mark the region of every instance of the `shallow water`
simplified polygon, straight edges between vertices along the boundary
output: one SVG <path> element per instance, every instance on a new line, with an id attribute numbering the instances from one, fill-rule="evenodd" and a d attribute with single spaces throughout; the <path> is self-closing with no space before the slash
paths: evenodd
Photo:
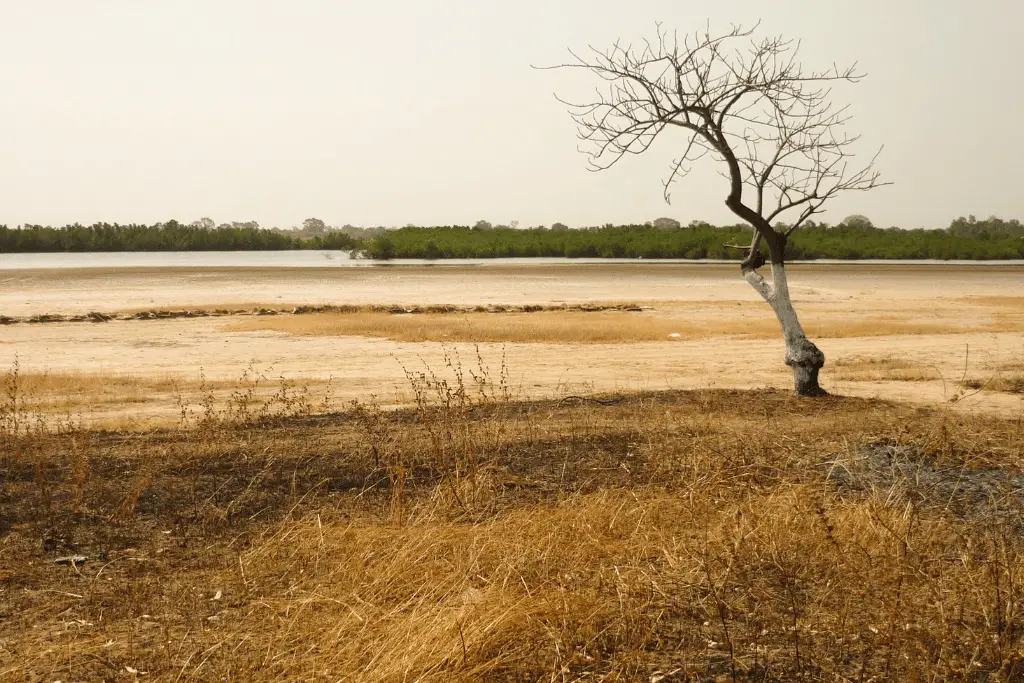
<path id="1" fill-rule="evenodd" d="M 547 258 L 444 259 L 438 260 L 410 259 L 397 259 L 386 261 L 352 258 L 347 251 L 290 250 L 286 251 L 237 251 L 39 253 L 0 254 L 0 270 L 141 267 L 239 267 L 332 268 L 417 265 L 422 266 L 485 266 L 579 264 L 666 263 L 672 264 L 689 263 L 721 264 L 736 262 L 710 259 L 695 260 L 677 259 L 645 260 L 641 259 Z M 861 260 L 860 264 L 927 265 L 931 264 L 1024 265 L 1024 260 L 1004 261 L 877 260 Z M 845 263 L 841 261 L 824 259 L 813 263 Z"/>

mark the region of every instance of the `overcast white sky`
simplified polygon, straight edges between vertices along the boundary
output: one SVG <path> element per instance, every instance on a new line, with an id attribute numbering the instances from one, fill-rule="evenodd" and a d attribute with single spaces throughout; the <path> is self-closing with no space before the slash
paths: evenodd
<path id="1" fill-rule="evenodd" d="M 957 215 L 1024 217 L 1024 78 L 1023 3 L 1013 0 L 862 0 L 844 3 L 818 0 L 723 0 L 693 4 L 676 0 L 520 0 L 500 3 L 481 0 L 173 0 L 0 0 L 0 224 L 189 221 L 205 216 L 287 228 L 315 215 L 331 224 L 384 225 L 521 221 L 521 225 L 643 222 L 666 214 L 681 220 L 735 221 L 723 205 L 726 186 L 710 164 L 675 188 L 671 207 L 664 203 L 660 184 L 674 151 L 671 140 L 600 175 L 588 172 L 570 119 L 551 93 L 574 95 L 595 84 L 582 71 L 534 71 L 530 66 L 565 61 L 566 49 L 652 35 L 656 20 L 682 31 L 762 20 L 763 31 L 803 39 L 802 60 L 809 67 L 859 61 L 869 77 L 842 95 L 852 104 L 852 131 L 863 133 L 864 151 L 885 144 L 879 166 L 893 186 L 839 200 L 824 219 L 836 222 L 849 213 L 864 213 L 881 226 L 944 227 Z"/>

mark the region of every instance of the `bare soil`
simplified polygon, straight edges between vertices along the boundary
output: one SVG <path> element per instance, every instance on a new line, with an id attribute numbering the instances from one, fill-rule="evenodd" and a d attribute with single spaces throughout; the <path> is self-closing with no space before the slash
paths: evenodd
<path id="1" fill-rule="evenodd" d="M 508 364 L 517 396 L 538 397 L 623 389 L 788 387 L 791 381 L 774 316 L 732 269 L 719 265 L 404 267 L 372 269 L 143 269 L 6 272 L 0 285 L 0 302 L 6 315 L 135 311 L 163 305 L 178 309 L 350 305 L 386 307 L 600 304 L 644 304 L 643 312 L 407 315 L 376 313 L 125 320 L 0 326 L 0 363 L 10 367 L 16 356 L 24 373 L 110 377 L 105 390 L 40 394 L 38 404 L 76 413 L 97 424 L 175 421 L 182 400 L 194 404 L 201 375 L 225 400 L 246 371 L 314 386 L 329 384 L 334 397 L 342 402 L 373 395 L 387 405 L 409 401 L 405 372 L 410 368 L 443 367 L 446 353 L 470 362 L 479 354 L 488 368 Z M 805 326 L 827 356 L 822 382 L 830 391 L 935 405 L 959 398 L 958 407 L 1018 415 L 1023 406 L 1010 366 L 1024 356 L 1024 298 L 1020 294 L 1022 268 L 951 266 L 794 266 L 793 295 Z M 961 392 L 964 381 L 978 389 Z"/>
<path id="2" fill-rule="evenodd" d="M 439 266 L 402 266 L 363 268 L 104 268 L 0 271 L 0 313 L 10 316 L 195 307 L 206 305 L 264 306 L 311 304 L 543 304 L 606 301 L 757 301 L 757 296 L 739 275 L 738 265 L 646 264 Z M 930 301 L 949 296 L 1019 296 L 1024 270 L 1021 266 L 850 265 L 793 265 L 788 268 L 793 296 L 799 301 L 885 301 L 889 300 Z"/>

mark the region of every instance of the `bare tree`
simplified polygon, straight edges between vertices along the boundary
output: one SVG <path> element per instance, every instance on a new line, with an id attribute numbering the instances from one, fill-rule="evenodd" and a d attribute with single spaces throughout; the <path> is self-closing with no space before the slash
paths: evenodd
<path id="1" fill-rule="evenodd" d="M 570 51 L 575 61 L 546 68 L 575 68 L 591 72 L 608 82 L 590 102 L 576 103 L 559 100 L 569 106 L 593 171 L 608 169 L 628 154 L 643 154 L 666 129 L 681 131 L 685 137 L 681 153 L 664 183 L 665 200 L 670 201 L 670 187 L 689 172 L 692 163 L 708 156 L 716 160 L 729 184 L 725 204 L 754 230 L 740 267 L 744 278 L 772 307 L 781 324 L 786 346 L 785 362 L 793 369 L 797 395 L 824 395 L 817 378 L 825 356 L 805 335 L 792 304 L 784 268 L 787 238 L 834 197 L 846 191 L 868 190 L 881 185 L 873 160 L 862 166 L 852 166 L 853 146 L 859 138 L 842 132 L 849 119 L 845 108 L 832 105 L 831 86 L 839 82 L 856 82 L 863 76 L 853 68 L 806 72 L 796 59 L 800 44 L 781 37 L 754 39 L 755 29 L 736 28 L 715 36 L 709 29 L 681 38 L 663 31 L 659 24 L 655 39 L 635 46 L 617 43 L 605 51 L 591 47 L 585 56 Z M 757 270 L 766 262 L 761 248 L 765 246 L 771 263 L 772 283 L 768 283 Z"/>

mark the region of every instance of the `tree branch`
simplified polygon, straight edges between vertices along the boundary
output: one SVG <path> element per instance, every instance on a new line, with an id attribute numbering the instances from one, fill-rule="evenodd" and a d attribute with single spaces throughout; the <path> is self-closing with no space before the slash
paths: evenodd
<path id="1" fill-rule="evenodd" d="M 544 68 L 575 68 L 594 73 L 608 84 L 589 102 L 560 101 L 568 106 L 592 171 L 608 169 L 627 155 L 644 153 L 667 128 L 685 135 L 683 154 L 674 161 L 662 188 L 666 202 L 671 200 L 670 186 L 688 174 L 693 163 L 711 155 L 724 166 L 729 183 L 726 206 L 755 229 L 754 241 L 766 240 L 773 263 L 782 259 L 786 237 L 825 207 L 830 200 L 847 191 L 865 191 L 884 185 L 874 167 L 878 153 L 864 166 L 853 165 L 859 137 L 842 134 L 850 118 L 845 107 L 833 107 L 832 86 L 858 82 L 863 76 L 855 66 L 806 72 L 798 60 L 799 44 L 780 36 L 754 39 L 757 28 L 732 27 L 729 31 L 712 35 L 710 28 L 682 37 L 668 35 L 658 24 L 655 37 L 636 48 L 616 42 L 606 51 L 592 47 L 585 58 L 570 50 L 573 61 Z M 781 233 L 772 225 L 795 213 L 794 221 Z M 755 264 L 759 249 L 751 248 L 744 262 Z M 748 203 L 743 188 L 752 191 L 753 203 Z"/>

